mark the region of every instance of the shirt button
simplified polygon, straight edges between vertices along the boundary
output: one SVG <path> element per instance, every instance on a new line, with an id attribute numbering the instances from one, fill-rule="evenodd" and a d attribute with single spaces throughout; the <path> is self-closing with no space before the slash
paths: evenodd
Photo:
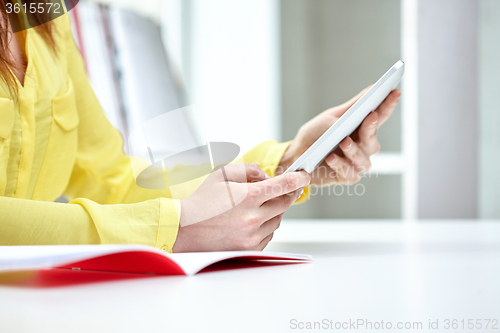
<path id="1" fill-rule="evenodd" d="M 165 251 L 170 252 L 169 247 L 165 245 L 166 246 L 162 246 L 161 249 Z"/>

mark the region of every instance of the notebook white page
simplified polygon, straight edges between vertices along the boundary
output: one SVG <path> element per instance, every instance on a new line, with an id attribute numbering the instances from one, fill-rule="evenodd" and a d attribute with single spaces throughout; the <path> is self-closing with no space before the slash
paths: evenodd
<path id="1" fill-rule="evenodd" d="M 311 256 L 307 255 L 272 252 L 246 251 L 207 252 L 187 253 L 177 253 L 171 254 L 151 247 L 139 245 L 49 245 L 47 246 L 0 246 L 0 271 L 34 270 L 61 266 L 84 260 L 115 253 L 139 251 L 156 253 L 168 258 L 173 261 L 182 268 L 186 275 L 193 275 L 212 264 L 226 259 L 248 257 L 258 257 L 264 259 L 309 261 L 313 260 Z"/>

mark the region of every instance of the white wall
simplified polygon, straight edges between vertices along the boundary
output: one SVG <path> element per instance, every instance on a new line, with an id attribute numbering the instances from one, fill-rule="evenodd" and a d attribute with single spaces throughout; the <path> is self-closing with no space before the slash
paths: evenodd
<path id="1" fill-rule="evenodd" d="M 479 215 L 483 218 L 500 218 L 500 144 L 500 36 L 500 0 L 480 0 L 479 48 L 479 57 L 480 124 L 480 157 L 479 180 Z"/>
<path id="2" fill-rule="evenodd" d="M 418 137 L 418 218 L 477 218 L 478 123 L 478 78 L 477 23 L 478 6 L 476 0 L 419 0 L 418 33 L 419 110 Z"/>
<path id="3" fill-rule="evenodd" d="M 279 114 L 279 21 L 278 2 L 274 0 L 193 0 L 182 2 L 188 24 L 184 24 L 183 37 L 185 41 L 184 67 L 190 70 L 184 72 L 190 104 L 194 104 L 197 111 L 196 118 L 198 129 L 209 141 L 228 141 L 238 144 L 244 152 L 264 140 L 280 138 Z"/>

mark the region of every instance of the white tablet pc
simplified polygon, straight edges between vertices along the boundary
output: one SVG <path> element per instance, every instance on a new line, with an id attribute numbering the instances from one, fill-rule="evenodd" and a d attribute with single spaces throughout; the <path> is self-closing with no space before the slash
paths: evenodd
<path id="1" fill-rule="evenodd" d="M 284 173 L 303 170 L 311 174 L 317 166 L 333 151 L 344 138 L 352 134 L 370 112 L 374 111 L 396 87 L 400 81 L 404 73 L 404 65 L 403 61 L 399 60 L 364 94 L 316 141 L 284 172 Z"/>

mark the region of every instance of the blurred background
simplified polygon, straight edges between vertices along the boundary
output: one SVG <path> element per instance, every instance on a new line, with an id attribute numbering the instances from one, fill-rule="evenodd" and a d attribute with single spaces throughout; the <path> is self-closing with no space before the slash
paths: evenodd
<path id="1" fill-rule="evenodd" d="M 401 102 L 391 119 L 378 131 L 382 149 L 372 160 L 374 167 L 361 181 L 359 186 L 336 187 L 313 196 L 307 203 L 291 207 L 285 218 L 419 219 L 452 218 L 500 218 L 500 112 L 500 0 L 141 0 L 82 1 L 71 13 L 75 37 L 84 57 L 91 82 L 109 118 L 126 138 L 133 124 L 181 107 L 192 105 L 183 127 L 175 126 L 165 130 L 176 134 L 169 147 L 174 151 L 187 140 L 235 142 L 245 151 L 266 140 L 291 140 L 302 124 L 326 109 L 344 102 L 375 81 L 400 58 L 406 63 Z"/>

